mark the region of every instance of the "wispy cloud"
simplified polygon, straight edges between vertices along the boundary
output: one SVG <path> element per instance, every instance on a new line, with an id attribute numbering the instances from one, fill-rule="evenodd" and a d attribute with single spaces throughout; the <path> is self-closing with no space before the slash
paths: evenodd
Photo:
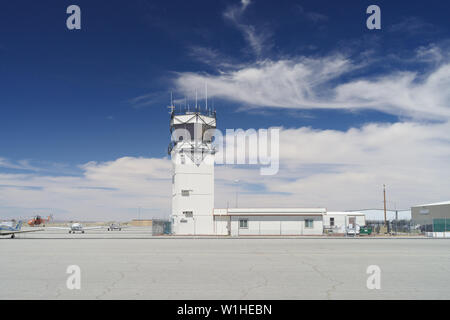
<path id="1" fill-rule="evenodd" d="M 236 5 L 230 6 L 226 9 L 223 15 L 227 20 L 231 22 L 240 30 L 252 49 L 256 56 L 261 56 L 264 50 L 266 50 L 271 46 L 268 42 L 271 36 L 271 32 L 265 28 L 261 27 L 261 26 L 257 28 L 251 24 L 247 24 L 243 22 L 243 15 L 246 10 L 251 4 L 251 0 L 241 0 L 240 5 Z"/>
<path id="2" fill-rule="evenodd" d="M 0 157 L 0 168 L 12 169 L 19 170 L 34 171 L 38 171 L 42 170 L 41 168 L 31 165 L 29 160 L 21 160 L 13 162 L 6 159 Z"/>
<path id="3" fill-rule="evenodd" d="M 196 60 L 205 64 L 206 65 L 211 66 L 217 69 L 227 69 L 225 70 L 235 69 L 239 68 L 243 66 L 241 63 L 230 57 L 225 56 L 219 51 L 211 48 L 198 46 L 189 46 L 188 51 L 189 55 Z"/>
<path id="4" fill-rule="evenodd" d="M 404 37 L 406 35 L 409 36 L 416 36 L 422 34 L 430 34 L 435 33 L 439 31 L 438 27 L 418 17 L 410 16 L 412 17 L 405 17 L 398 22 L 390 26 L 388 29 L 389 32 L 397 33 L 401 33 Z"/>
<path id="5" fill-rule="evenodd" d="M 251 108 L 272 107 L 306 109 L 340 109 L 344 110 L 371 109 L 407 118 L 437 120 L 450 119 L 450 60 L 440 53 L 436 46 L 415 51 L 417 59 L 435 59 L 436 64 L 429 64 L 426 72 L 391 70 L 383 74 L 356 77 L 351 75 L 355 70 L 362 71 L 366 68 L 372 67 L 368 61 L 362 62 L 341 54 L 334 54 L 322 57 L 300 57 L 278 60 L 265 60 L 247 65 L 237 70 L 222 71 L 219 75 L 210 75 L 187 72 L 178 74 L 174 84 L 181 91 L 189 91 L 202 86 L 207 80 L 211 95 L 244 104 Z"/>
<path id="6" fill-rule="evenodd" d="M 132 107 L 137 109 L 150 106 L 155 104 L 162 100 L 162 99 L 166 99 L 167 101 L 167 93 L 157 92 L 151 92 L 153 93 L 145 94 L 141 95 L 128 100 L 127 103 L 132 106 Z"/>
<path id="7" fill-rule="evenodd" d="M 308 21 L 315 23 L 324 22 L 328 21 L 328 16 L 325 15 L 317 12 L 309 11 L 305 10 L 301 5 L 297 5 L 296 7 L 298 12 L 300 15 L 302 17 Z"/>

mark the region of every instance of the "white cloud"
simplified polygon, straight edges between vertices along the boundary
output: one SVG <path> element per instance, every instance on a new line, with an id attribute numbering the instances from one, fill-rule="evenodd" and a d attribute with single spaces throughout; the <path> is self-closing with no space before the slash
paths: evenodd
<path id="1" fill-rule="evenodd" d="M 203 85 L 207 81 L 210 95 L 258 107 L 308 108 L 333 106 L 333 104 L 320 101 L 318 89 L 329 81 L 334 79 L 356 67 L 347 59 L 340 55 L 336 55 L 324 59 L 300 58 L 293 60 L 284 60 L 276 61 L 266 60 L 240 69 L 222 73 L 217 76 L 206 75 L 194 73 L 181 73 L 175 81 L 177 88 L 182 91 L 190 92 Z"/>
<path id="2" fill-rule="evenodd" d="M 171 162 L 167 159 L 152 159 L 125 157 L 113 161 L 100 163 L 90 162 L 82 166 L 83 174 L 79 176 L 58 176 L 38 175 L 34 173 L 23 173 L 19 174 L 7 173 L 0 174 L 0 213 L 2 217 L 19 216 L 29 216 L 36 211 L 53 213 L 56 219 L 129 219 L 137 217 L 138 207 L 142 207 L 142 217 L 163 216 L 169 214 L 170 204 L 169 197 L 171 192 L 170 175 Z"/>
<path id="3" fill-rule="evenodd" d="M 344 132 L 332 130 L 314 130 L 310 128 L 286 129 L 282 130 L 280 136 L 280 167 L 279 175 L 261 178 L 256 170 L 217 168 L 216 179 L 223 190 L 230 190 L 229 199 L 233 199 L 232 186 L 229 181 L 233 179 L 241 179 L 243 185 L 240 203 L 247 206 L 324 206 L 331 210 L 344 210 L 382 207 L 382 184 L 388 185 L 388 206 L 393 209 L 404 209 L 416 204 L 443 200 L 447 200 L 450 187 L 450 139 L 447 135 L 450 131 L 450 124 L 422 124 L 406 122 L 391 124 L 369 124 L 359 129 L 353 128 Z M 253 185 L 262 185 L 268 193 L 255 192 L 248 193 Z M 219 195 L 216 205 L 224 206 L 223 200 Z"/>
<path id="4" fill-rule="evenodd" d="M 391 71 L 386 74 L 353 79 L 349 77 L 352 71 L 363 70 L 368 65 L 358 63 L 342 55 L 335 54 L 320 58 L 301 57 L 276 61 L 266 60 L 234 70 L 224 71 L 217 75 L 208 75 L 188 72 L 179 74 L 174 83 L 180 91 L 189 92 L 202 87 L 207 80 L 210 95 L 245 104 L 249 108 L 269 107 L 307 109 L 340 109 L 344 110 L 367 109 L 375 110 L 412 119 L 445 120 L 450 118 L 450 63 L 441 63 L 436 67 L 432 67 L 425 73 Z M 419 51 L 423 58 L 424 51 Z M 432 51 L 436 56 L 437 50 Z"/>
<path id="5" fill-rule="evenodd" d="M 236 185 L 232 182 L 237 178 L 241 181 L 239 189 L 239 205 L 256 207 L 323 206 L 331 210 L 343 210 L 382 207 L 382 185 L 386 183 L 388 190 L 388 204 L 390 208 L 404 209 L 416 204 L 447 200 L 450 187 L 450 123 L 426 124 L 403 122 L 392 124 L 370 124 L 358 129 L 354 127 L 344 132 L 332 130 L 316 130 L 309 128 L 283 129 L 280 134 L 280 169 L 277 175 L 261 178 L 258 167 L 216 166 L 216 207 L 234 206 Z M 128 220 L 137 217 L 138 207 L 142 207 L 142 217 L 168 217 L 171 209 L 171 163 L 169 159 L 124 157 L 110 162 L 90 162 L 81 166 L 82 176 L 58 176 L 38 175 L 33 172 L 16 174 L 10 173 L 0 174 L 0 213 L 2 217 L 28 216 L 36 212 L 52 212 L 57 219 Z"/>
<path id="6" fill-rule="evenodd" d="M 417 73 L 407 72 L 396 73 L 388 75 L 372 80 L 359 80 L 339 85 L 336 89 L 336 101 L 344 101 L 351 105 L 360 105 L 367 108 L 379 110 L 387 113 L 411 117 L 417 119 L 426 119 L 445 120 L 450 119 L 450 76 L 450 64 L 445 64 L 430 72 L 422 81 Z"/>

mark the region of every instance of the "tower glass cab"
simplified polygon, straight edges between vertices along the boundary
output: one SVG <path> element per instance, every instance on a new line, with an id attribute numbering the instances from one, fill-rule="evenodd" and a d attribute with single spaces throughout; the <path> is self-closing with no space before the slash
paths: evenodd
<path id="1" fill-rule="evenodd" d="M 191 111 L 175 112 L 172 107 L 170 124 L 171 140 L 168 151 L 171 157 L 173 166 L 172 179 L 172 233 L 182 235 L 210 235 L 214 234 L 213 211 L 214 207 L 214 164 L 215 150 L 212 143 L 216 122 L 216 113 L 209 111 Z"/>

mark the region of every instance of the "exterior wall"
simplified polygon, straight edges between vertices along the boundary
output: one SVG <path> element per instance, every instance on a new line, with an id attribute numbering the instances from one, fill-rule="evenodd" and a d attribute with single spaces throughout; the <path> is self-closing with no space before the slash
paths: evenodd
<path id="1" fill-rule="evenodd" d="M 204 160 L 197 166 L 189 156 L 185 155 L 184 165 L 179 159 L 180 153 L 173 151 L 172 156 L 174 159 L 172 184 L 173 182 L 172 215 L 174 228 L 173 231 L 176 234 L 192 235 L 197 234 L 213 234 L 214 181 L 214 167 L 213 162 L 214 155 L 208 154 L 204 158 L 213 158 Z M 186 211 L 192 211 L 193 217 L 187 217 L 182 213 Z M 188 197 L 182 194 L 183 189 L 189 191 Z"/>
<path id="2" fill-rule="evenodd" d="M 214 219 L 214 233 L 217 235 L 223 235 L 223 236 L 232 234 L 231 233 L 230 224 L 230 217 L 228 216 L 215 216 Z"/>
<path id="3" fill-rule="evenodd" d="M 345 228 L 349 227 L 350 221 L 351 218 L 355 218 L 355 223 L 360 226 L 364 226 L 366 223 L 365 214 L 357 214 L 350 212 L 327 212 L 323 217 L 323 223 L 325 228 L 329 228 L 334 230 L 333 232 L 341 233 L 345 233 Z M 331 221 L 330 223 L 331 218 L 334 218 L 334 227 L 331 227 Z"/>
<path id="4" fill-rule="evenodd" d="M 234 236 L 257 235 L 322 235 L 323 231 L 323 227 L 322 216 L 312 215 L 313 216 L 297 215 L 261 215 L 241 216 L 233 215 L 231 218 L 231 235 Z M 248 228 L 239 228 L 239 219 L 247 219 L 248 223 Z M 313 228 L 305 228 L 305 219 L 309 219 L 313 220 Z"/>
<path id="5" fill-rule="evenodd" d="M 412 220 L 419 223 L 424 223 L 431 224 L 433 219 L 446 218 L 450 219 L 450 202 L 449 204 L 433 205 L 416 206 L 411 208 L 412 216 Z"/>
<path id="6" fill-rule="evenodd" d="M 331 213 L 326 213 L 328 214 L 324 215 L 323 220 L 324 227 L 331 227 L 331 225 L 330 218 L 334 218 L 334 224 L 336 228 L 339 228 L 343 226 L 346 227 L 347 225 L 347 217 L 344 215 L 334 215 Z"/>

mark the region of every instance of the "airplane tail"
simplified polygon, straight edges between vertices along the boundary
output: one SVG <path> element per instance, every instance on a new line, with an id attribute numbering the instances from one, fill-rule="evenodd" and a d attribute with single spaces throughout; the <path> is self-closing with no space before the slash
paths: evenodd
<path id="1" fill-rule="evenodd" d="M 18 220 L 18 222 L 14 229 L 16 230 L 20 230 L 22 226 L 23 222 L 21 219 L 19 222 Z"/>

